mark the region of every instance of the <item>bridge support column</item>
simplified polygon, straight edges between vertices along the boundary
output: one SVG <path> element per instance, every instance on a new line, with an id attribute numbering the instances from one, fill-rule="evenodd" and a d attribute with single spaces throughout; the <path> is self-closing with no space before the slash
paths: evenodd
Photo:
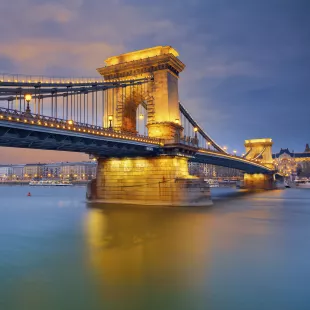
<path id="1" fill-rule="evenodd" d="M 98 159 L 98 164 L 96 184 L 88 188 L 88 199 L 100 202 L 122 204 L 135 204 L 165 206 L 203 206 L 212 204 L 210 196 L 210 190 L 208 184 L 201 179 L 189 175 L 188 170 L 188 162 L 187 158 L 176 156 L 159 156 L 151 158 L 131 158 L 119 159 L 115 158 L 103 159 Z"/>
<path id="2" fill-rule="evenodd" d="M 267 174 L 244 174 L 244 180 L 243 187 L 247 189 L 260 189 L 267 190 L 276 189 L 277 187 L 276 183 L 274 180 L 273 175 Z"/>

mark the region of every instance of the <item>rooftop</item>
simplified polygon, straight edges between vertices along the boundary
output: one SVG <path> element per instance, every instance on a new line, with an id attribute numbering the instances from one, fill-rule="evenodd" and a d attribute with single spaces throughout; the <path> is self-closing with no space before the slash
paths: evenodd
<path id="1" fill-rule="evenodd" d="M 109 66 L 131 61 L 143 59 L 156 56 L 167 54 L 171 54 L 177 57 L 179 56 L 178 52 L 173 48 L 170 46 L 157 46 L 155 47 L 149 48 L 141 50 L 139 50 L 115 56 L 110 57 L 105 60 L 105 63 Z"/>

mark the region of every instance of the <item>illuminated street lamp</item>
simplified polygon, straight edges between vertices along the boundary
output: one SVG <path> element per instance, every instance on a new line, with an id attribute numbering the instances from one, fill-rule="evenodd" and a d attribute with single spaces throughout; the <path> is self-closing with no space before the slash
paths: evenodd
<path id="1" fill-rule="evenodd" d="M 209 150 L 210 148 L 211 142 L 209 141 L 207 142 L 208 148 Z"/>
<path id="2" fill-rule="evenodd" d="M 180 121 L 177 117 L 175 120 L 176 125 L 177 124 L 181 123 L 180 122 Z"/>
<path id="3" fill-rule="evenodd" d="M 234 155 L 236 155 L 237 151 L 235 150 L 233 150 Z"/>
<path id="4" fill-rule="evenodd" d="M 223 149 L 226 153 L 227 150 L 227 147 L 225 146 L 224 145 Z"/>
<path id="5" fill-rule="evenodd" d="M 199 128 L 195 127 L 194 126 L 195 138 L 197 138 L 197 135 L 198 129 Z"/>
<path id="6" fill-rule="evenodd" d="M 71 125 L 73 124 L 73 121 L 72 120 L 68 120 L 68 124 Z"/>
<path id="7" fill-rule="evenodd" d="M 109 115 L 108 117 L 109 123 L 109 128 L 112 129 L 112 125 L 113 115 Z"/>
<path id="8" fill-rule="evenodd" d="M 195 133 L 194 142 L 194 143 L 198 148 L 199 142 L 197 135 L 198 129 L 197 127 L 193 127 L 195 128 L 193 129 Z"/>
<path id="9" fill-rule="evenodd" d="M 30 107 L 29 104 L 32 98 L 32 95 L 30 94 L 26 94 L 25 93 L 24 98 L 27 103 L 26 110 L 25 112 L 27 113 L 31 113 Z"/>

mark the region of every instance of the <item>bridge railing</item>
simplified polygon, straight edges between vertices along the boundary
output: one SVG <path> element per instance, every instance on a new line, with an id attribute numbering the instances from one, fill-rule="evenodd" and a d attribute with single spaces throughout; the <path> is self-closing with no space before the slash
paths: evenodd
<path id="1" fill-rule="evenodd" d="M 16 110 L 12 109 L 0 108 L 0 120 L 5 120 L 5 121 L 22 123 L 37 126 L 43 126 L 55 129 L 63 130 L 67 130 L 77 132 L 83 134 L 88 134 L 105 136 L 113 138 L 130 140 L 147 143 L 160 145 L 164 143 L 162 140 L 155 138 L 151 138 L 147 136 L 116 130 L 112 127 L 110 128 L 106 128 L 99 126 L 62 119 L 53 117 L 45 116 L 40 115 L 29 112 L 23 112 Z"/>
<path id="2" fill-rule="evenodd" d="M 14 74 L 0 73 L 0 82 L 31 83 L 60 83 L 58 84 L 67 83 L 96 83 L 103 82 L 103 78 L 101 76 L 95 77 L 81 77 L 77 78 L 69 77 L 50 77 L 39 75 L 32 75 Z"/>
<path id="3" fill-rule="evenodd" d="M 193 147 L 197 148 L 198 146 L 198 139 L 194 137 L 188 136 L 179 137 L 177 134 L 174 138 L 175 139 L 167 139 L 164 141 L 166 145 L 167 144 L 179 144 Z"/>

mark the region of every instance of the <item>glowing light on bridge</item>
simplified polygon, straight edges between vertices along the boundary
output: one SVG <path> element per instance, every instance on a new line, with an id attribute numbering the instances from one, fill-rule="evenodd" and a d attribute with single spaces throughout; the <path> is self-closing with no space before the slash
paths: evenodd
<path id="1" fill-rule="evenodd" d="M 31 101 L 32 97 L 32 95 L 30 94 L 25 94 L 25 97 L 24 95 L 25 100 L 29 103 Z"/>
<path id="2" fill-rule="evenodd" d="M 113 115 L 109 115 L 108 118 L 109 124 L 109 128 L 112 129 L 112 125 Z"/>

